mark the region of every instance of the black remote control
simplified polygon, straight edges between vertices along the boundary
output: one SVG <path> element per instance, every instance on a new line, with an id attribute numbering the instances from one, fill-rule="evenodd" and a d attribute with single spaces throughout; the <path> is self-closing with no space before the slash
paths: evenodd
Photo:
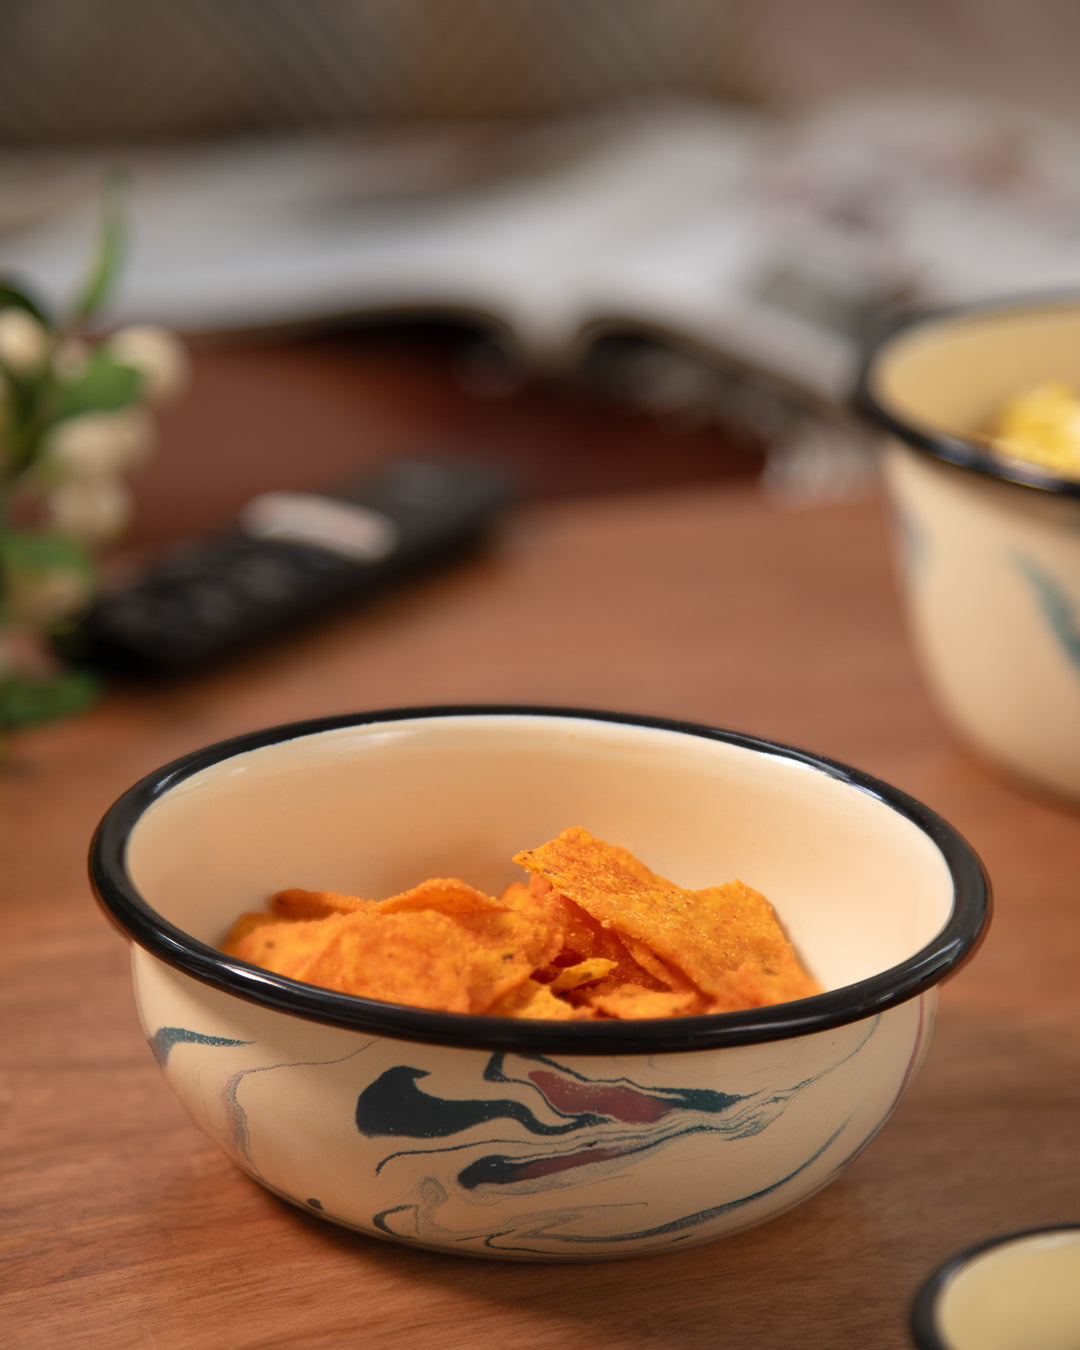
<path id="1" fill-rule="evenodd" d="M 513 495 L 511 475 L 494 465 L 455 461 L 403 459 L 389 462 L 366 479 L 325 493 L 267 492 L 247 504 L 230 532 L 180 546 L 131 581 L 101 594 L 81 621 L 57 642 L 64 656 L 104 669 L 137 674 L 169 674 L 200 666 L 338 602 L 357 599 L 451 555 L 479 539 Z"/>

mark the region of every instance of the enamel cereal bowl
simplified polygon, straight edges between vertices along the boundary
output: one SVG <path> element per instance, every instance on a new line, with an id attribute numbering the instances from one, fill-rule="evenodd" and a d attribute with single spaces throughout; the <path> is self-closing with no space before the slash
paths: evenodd
<path id="1" fill-rule="evenodd" d="M 974 951 L 989 919 L 989 886 L 977 857 L 950 825 L 902 792 L 823 757 L 717 728 L 608 712 L 499 706 L 418 708 L 368 712 L 262 730 L 192 753 L 137 782 L 106 813 L 91 844 L 91 882 L 105 911 L 131 941 L 136 1000 L 147 1038 L 168 1083 L 197 1125 L 244 1171 L 279 1197 L 348 1229 L 414 1247 L 503 1259 L 583 1260 L 679 1250 L 759 1224 L 809 1198 L 845 1169 L 883 1125 L 924 1059 L 940 983 Z M 695 890 L 738 877 L 770 898 L 797 950 L 826 992 L 801 1000 L 747 1011 L 666 1019 L 561 1022 L 436 1012 L 320 989 L 224 956 L 216 947 L 241 911 L 262 909 L 271 893 L 292 886 L 383 898 L 430 876 L 457 876 L 493 894 L 521 873 L 511 859 L 570 824 L 628 848 L 658 873 Z"/>
<path id="2" fill-rule="evenodd" d="M 1058 298 L 980 306 L 919 316 L 898 325 L 868 351 L 855 398 L 863 414 L 883 432 L 882 471 L 894 514 L 898 574 L 912 638 L 929 690 L 962 740 L 1014 779 L 1072 801 L 1080 800 L 1080 481 L 992 451 L 981 433 L 1008 398 L 1039 381 L 1061 381 L 1080 390 L 1080 299 Z"/>

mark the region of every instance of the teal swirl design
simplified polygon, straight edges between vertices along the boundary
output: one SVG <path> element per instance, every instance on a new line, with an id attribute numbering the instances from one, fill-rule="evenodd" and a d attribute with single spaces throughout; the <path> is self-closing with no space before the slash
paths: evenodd
<path id="1" fill-rule="evenodd" d="M 610 1076 L 546 1056 L 491 1052 L 465 1077 L 419 1046 L 404 1056 L 374 1040 L 331 1060 L 259 1063 L 246 1042 L 175 1027 L 161 1028 L 151 1040 L 163 1064 L 173 1050 L 211 1046 L 221 1119 L 214 1132 L 236 1162 L 268 1190 L 342 1226 L 423 1248 L 468 1250 L 558 1259 L 558 1252 L 643 1252 L 694 1243 L 720 1222 L 790 1188 L 805 1191 L 804 1177 L 813 1170 L 816 1190 L 864 1147 L 869 1136 L 843 1111 L 803 1157 L 787 1157 L 788 1165 L 743 1176 L 738 1166 L 713 1172 L 702 1161 L 768 1133 L 806 1091 L 862 1055 L 881 1027 L 877 1016 L 814 1070 L 747 1091 L 655 1082 L 647 1059 L 629 1076 L 615 1060 Z M 343 1138 L 327 1173 L 315 1170 L 299 1197 L 281 1189 L 275 1166 L 265 1168 L 261 1118 L 249 1119 L 247 1091 L 255 1078 L 281 1080 L 284 1092 L 316 1071 L 328 1071 L 345 1095 L 354 1148 Z M 640 1199 L 624 1184 L 640 1163 L 667 1153 L 666 1167 L 685 1157 L 704 1169 L 695 1204 Z M 371 1205 L 367 1218 L 338 1212 L 354 1191 Z M 911 1053 L 913 1064 L 922 1038 L 922 1022 Z M 263 1088 L 256 1100 L 270 1100 Z"/>
<path id="2" fill-rule="evenodd" d="M 1018 570 L 1032 589 L 1042 614 L 1067 661 L 1080 675 L 1080 616 L 1077 604 L 1055 577 L 1026 555 L 1014 552 L 1013 558 Z"/>
<path id="3" fill-rule="evenodd" d="M 420 1086 L 430 1073 L 402 1063 L 386 1070 L 360 1094 L 356 1108 L 356 1129 L 369 1139 L 413 1140 L 417 1147 L 401 1147 L 382 1157 L 375 1173 L 425 1154 L 430 1168 L 411 1197 L 373 1215 L 374 1227 L 387 1236 L 423 1245 L 448 1230 L 442 1212 L 455 1196 L 473 1196 L 482 1206 L 500 1195 L 554 1200 L 553 1192 L 570 1190 L 567 1200 L 553 1208 L 524 1208 L 517 1221 L 495 1233 L 458 1233 L 458 1240 L 480 1237 L 491 1250 L 540 1254 L 553 1248 L 631 1245 L 640 1250 L 688 1241 L 697 1230 L 788 1186 L 838 1143 L 851 1121 L 844 1119 L 810 1157 L 771 1183 L 654 1224 L 636 1224 L 595 1237 L 582 1229 L 600 1205 L 572 1199 L 575 1187 L 622 1175 L 637 1162 L 692 1136 L 713 1135 L 729 1141 L 746 1140 L 767 1130 L 799 1095 L 863 1051 L 880 1024 L 875 1017 L 856 1046 L 820 1072 L 802 1080 L 747 1095 L 700 1088 L 658 1088 L 626 1078 L 595 1079 L 543 1056 L 491 1056 L 482 1077 L 504 1090 L 514 1086 L 534 1097 L 533 1106 L 519 1096 L 444 1098 Z M 866 1142 L 862 1138 L 848 1145 L 852 1157 Z M 505 1131 L 522 1130 L 513 1143 Z"/>
<path id="4" fill-rule="evenodd" d="M 247 1044 L 251 1042 L 228 1038 L 206 1035 L 182 1027 L 166 1026 L 158 1029 L 149 1039 L 150 1046 L 159 1065 L 164 1068 L 174 1047 L 179 1044 L 196 1044 L 215 1047 L 233 1047 Z"/>

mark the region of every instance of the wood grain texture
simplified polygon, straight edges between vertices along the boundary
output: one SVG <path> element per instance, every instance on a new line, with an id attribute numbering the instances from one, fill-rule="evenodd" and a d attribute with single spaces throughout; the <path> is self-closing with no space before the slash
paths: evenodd
<path id="1" fill-rule="evenodd" d="M 904 1348 L 908 1303 L 920 1280 L 953 1249 L 997 1232 L 1080 1215 L 1080 928 L 1075 879 L 1080 868 L 1080 815 L 1003 780 L 958 746 L 926 697 L 908 649 L 888 559 L 885 512 L 875 499 L 791 512 L 768 503 L 752 487 L 701 487 L 527 504 L 512 512 L 484 555 L 177 687 L 117 688 L 87 715 L 20 734 L 0 779 L 0 1135 L 0 1344 L 33 1350 L 64 1346 L 179 1350 L 357 1346 L 452 1350 L 709 1350 Z M 759 1229 L 680 1254 L 588 1265 L 513 1265 L 414 1252 L 349 1234 L 279 1202 L 233 1168 L 189 1123 L 159 1074 L 135 1019 L 125 944 L 95 909 L 84 875 L 93 825 L 115 796 L 142 774 L 197 746 L 257 726 L 343 710 L 459 700 L 597 706 L 698 720 L 782 739 L 849 761 L 906 789 L 949 818 L 981 853 L 996 886 L 996 919 L 981 951 L 945 988 L 926 1067 L 889 1123 L 855 1164 L 819 1196 Z"/>

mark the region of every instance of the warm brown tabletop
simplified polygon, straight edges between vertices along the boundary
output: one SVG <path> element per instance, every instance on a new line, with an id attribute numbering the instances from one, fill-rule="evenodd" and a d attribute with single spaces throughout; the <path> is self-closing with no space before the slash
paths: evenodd
<path id="1" fill-rule="evenodd" d="M 1080 814 L 1023 793 L 986 770 L 955 743 L 924 694 L 906 644 L 888 561 L 885 512 L 874 497 L 795 510 L 771 503 L 754 484 L 690 473 L 696 442 L 681 442 L 686 481 L 654 490 L 580 496 L 539 492 L 509 514 L 488 553 L 175 688 L 116 688 L 90 713 L 19 734 L 0 778 L 0 1019 L 0 1206 L 0 1344 L 15 1347 L 384 1347 L 489 1350 L 716 1350 L 887 1350 L 908 1345 L 907 1306 L 920 1280 L 951 1251 L 997 1232 L 1080 1217 L 1080 904 Z M 125 944 L 98 913 L 85 882 L 86 845 L 101 813 L 135 778 L 195 746 L 262 725 L 345 710 L 448 701 L 528 701 L 669 715 L 750 731 L 838 757 L 895 783 L 949 818 L 980 852 L 995 884 L 996 914 L 987 942 L 945 989 L 927 1063 L 906 1098 L 869 1150 L 821 1195 L 757 1230 L 678 1254 L 591 1265 L 518 1265 L 433 1255 L 360 1238 L 286 1206 L 241 1174 L 189 1123 L 160 1076 L 135 1019 Z M 174 418 L 135 542 L 151 543 L 227 512 L 260 481 L 249 457 L 212 480 L 199 429 L 244 422 L 234 391 L 257 385 L 258 353 L 207 360 L 205 385 Z M 290 370 L 336 436 L 322 466 L 335 473 L 353 436 L 393 451 L 442 415 L 430 389 L 426 423 L 406 387 L 384 397 L 397 416 L 354 427 L 330 364 L 347 360 L 339 349 L 306 354 L 297 368 L 269 350 L 265 368 L 281 366 L 262 413 L 279 446 L 275 486 L 291 478 L 273 405 Z M 544 416 L 550 433 L 596 449 L 595 436 L 649 438 L 612 413 L 567 420 L 537 398 L 476 416 L 533 438 Z"/>

